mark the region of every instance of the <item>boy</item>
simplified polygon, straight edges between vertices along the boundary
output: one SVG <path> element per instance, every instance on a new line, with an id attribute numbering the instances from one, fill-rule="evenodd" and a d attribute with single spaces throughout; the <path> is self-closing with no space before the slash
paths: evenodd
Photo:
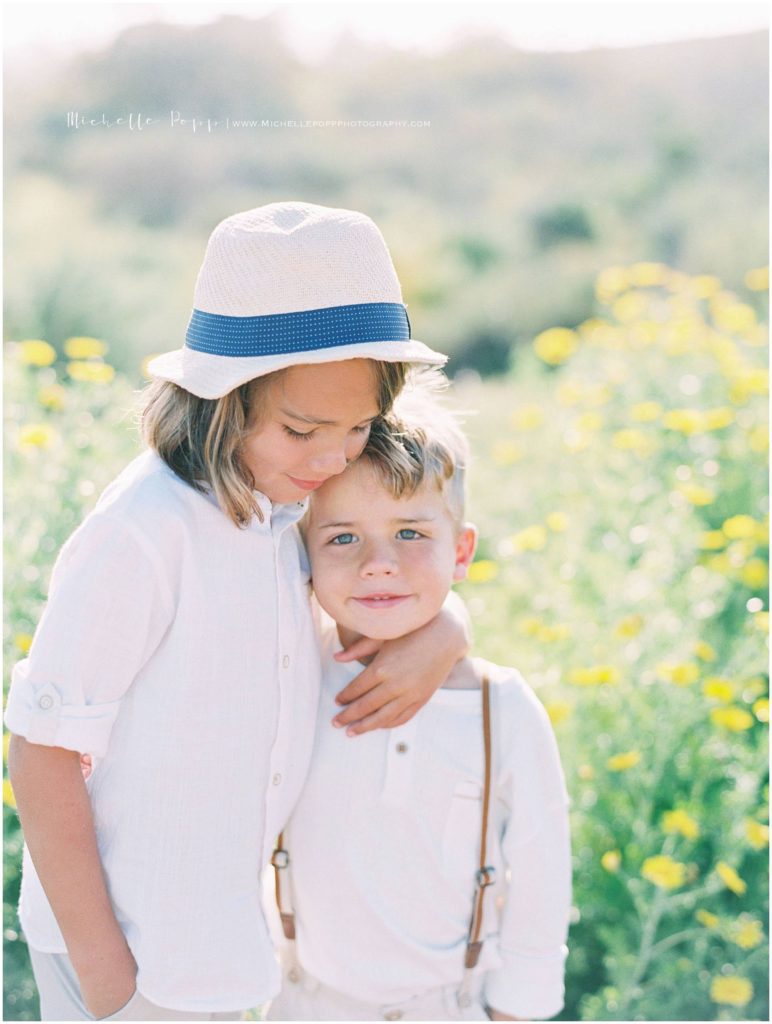
<path id="1" fill-rule="evenodd" d="M 518 672 L 478 658 L 461 660 L 431 700 L 408 723 L 365 735 L 352 744 L 328 725 L 336 693 L 358 667 L 335 661 L 334 654 L 360 636 L 386 640 L 412 632 L 436 614 L 454 581 L 463 579 L 476 547 L 476 527 L 464 521 L 464 474 L 469 448 L 453 417 L 427 395 L 414 402 L 419 415 L 405 413 L 409 401 L 373 432 L 360 459 L 315 491 L 304 526 L 316 599 L 338 628 L 326 631 L 319 724 L 308 780 L 274 856 L 276 890 L 267 907 L 283 965 L 283 988 L 266 1017 L 275 1020 L 359 1020 L 528 1019 L 553 1016 L 562 1008 L 571 890 L 568 797 L 556 743 L 546 711 Z M 490 693 L 490 807 L 486 795 L 483 690 Z"/>

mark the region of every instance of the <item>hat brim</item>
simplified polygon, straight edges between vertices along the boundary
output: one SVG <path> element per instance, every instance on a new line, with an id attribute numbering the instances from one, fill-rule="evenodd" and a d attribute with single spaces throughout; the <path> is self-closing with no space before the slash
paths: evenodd
<path id="1" fill-rule="evenodd" d="M 147 370 L 152 377 L 173 382 L 198 397 L 212 399 L 221 397 L 250 380 L 293 365 L 326 363 L 357 358 L 365 358 L 388 362 L 420 363 L 441 366 L 447 362 L 448 356 L 431 349 L 420 341 L 411 338 L 409 341 L 388 341 L 368 342 L 266 356 L 226 357 L 197 351 L 186 346 L 157 356 L 147 363 Z"/>

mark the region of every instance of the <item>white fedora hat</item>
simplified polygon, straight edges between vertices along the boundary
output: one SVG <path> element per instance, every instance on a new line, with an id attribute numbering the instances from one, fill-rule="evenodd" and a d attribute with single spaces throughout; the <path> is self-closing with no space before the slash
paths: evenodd
<path id="1" fill-rule="evenodd" d="M 183 347 L 151 359 L 147 369 L 153 377 L 171 381 L 201 398 L 218 398 L 253 378 L 299 363 L 317 363 L 357 358 L 443 365 L 448 357 L 409 337 L 411 330 L 398 279 L 386 244 L 376 224 L 364 213 L 295 201 L 273 203 L 233 215 L 220 222 L 211 234 L 195 286 L 194 305 Z"/>

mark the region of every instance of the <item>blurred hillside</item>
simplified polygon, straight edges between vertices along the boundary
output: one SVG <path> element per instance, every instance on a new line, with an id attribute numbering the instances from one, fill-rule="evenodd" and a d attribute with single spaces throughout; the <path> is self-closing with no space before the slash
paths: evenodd
<path id="1" fill-rule="evenodd" d="M 70 334 L 104 337 L 115 365 L 134 373 L 142 356 L 180 345 L 189 315 L 195 278 L 209 231 L 225 215 L 263 203 L 292 198 L 361 209 L 377 220 L 392 250 L 416 337 L 452 353 L 451 372 L 466 364 L 491 373 L 506 368 L 512 347 L 552 324 L 577 325 L 592 312 L 594 279 L 602 267 L 653 259 L 692 273 L 715 273 L 730 288 L 740 288 L 746 269 L 767 263 L 767 33 L 620 50 L 540 54 L 519 52 L 495 38 L 475 37 L 437 56 L 416 56 L 344 38 L 319 66 L 304 65 L 286 47 L 275 18 L 251 19 L 229 16 L 201 28 L 149 24 L 126 30 L 102 53 L 81 55 L 66 65 L 8 73 L 6 84 L 6 337 L 43 337 L 58 347 Z M 212 132 L 168 125 L 172 109 L 185 118 L 429 120 L 429 128 L 216 128 Z M 139 132 L 122 126 L 67 128 L 67 111 L 112 119 L 132 113 L 162 120 Z"/>

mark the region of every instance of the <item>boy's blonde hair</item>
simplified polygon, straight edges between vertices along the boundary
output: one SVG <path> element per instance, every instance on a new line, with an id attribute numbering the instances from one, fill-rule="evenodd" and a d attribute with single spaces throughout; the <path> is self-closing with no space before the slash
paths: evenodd
<path id="1" fill-rule="evenodd" d="M 470 457 L 469 445 L 460 423 L 460 415 L 442 405 L 440 399 L 449 382 L 442 372 L 433 367 L 416 372 L 395 402 L 391 412 L 374 423 L 367 442 L 360 458 L 369 463 L 387 490 L 396 498 L 409 497 L 424 483 L 433 485 L 444 494 L 454 524 L 459 531 L 464 523 L 466 474 Z"/>
<path id="2" fill-rule="evenodd" d="M 263 516 L 254 493 L 255 481 L 243 459 L 243 441 L 260 424 L 265 405 L 265 394 L 271 382 L 287 371 L 280 370 L 255 378 L 218 399 L 203 399 L 168 381 L 155 380 L 144 389 L 140 425 L 143 441 L 156 451 L 179 477 L 202 493 L 209 484 L 223 510 L 239 528 L 245 528 L 255 514 L 262 522 Z M 410 364 L 371 360 L 376 378 L 380 417 L 387 414 L 404 385 Z"/>

